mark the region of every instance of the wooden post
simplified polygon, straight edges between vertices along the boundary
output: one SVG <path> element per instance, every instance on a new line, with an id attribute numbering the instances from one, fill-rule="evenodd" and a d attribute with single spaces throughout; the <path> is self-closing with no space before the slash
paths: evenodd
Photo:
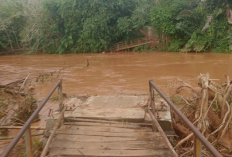
<path id="1" fill-rule="evenodd" d="M 202 157 L 202 145 L 200 140 L 196 137 L 194 139 L 194 157 Z"/>
<path id="2" fill-rule="evenodd" d="M 63 103 L 63 99 L 62 88 L 62 79 L 58 88 L 59 102 L 59 111 L 62 111 L 64 107 Z"/>
<path id="3" fill-rule="evenodd" d="M 150 96 L 150 103 L 148 107 L 148 110 L 152 110 L 150 111 L 154 114 L 152 115 L 155 115 L 155 104 L 154 91 L 153 87 L 150 85 L 150 81 L 149 80 L 149 84 Z M 157 133 L 158 129 L 156 127 L 156 125 L 152 122 L 152 127 L 154 132 L 155 130 Z"/>
<path id="4" fill-rule="evenodd" d="M 26 151 L 27 157 L 33 157 L 33 152 L 32 143 L 32 139 L 30 125 L 29 127 L 25 133 L 25 139 Z"/>

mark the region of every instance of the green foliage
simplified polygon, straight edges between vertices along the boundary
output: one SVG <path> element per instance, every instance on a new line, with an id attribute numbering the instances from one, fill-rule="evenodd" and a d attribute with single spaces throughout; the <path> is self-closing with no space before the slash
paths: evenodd
<path id="1" fill-rule="evenodd" d="M 1 34 L 0 42 L 8 47 L 12 46 L 12 51 L 16 48 L 25 48 L 23 49 L 33 52 L 60 53 L 81 52 L 100 52 L 104 51 L 117 42 L 124 40 L 128 41 L 129 40 L 141 36 L 139 29 L 150 22 L 150 10 L 154 4 L 154 0 L 82 0 L 75 0 L 71 1 L 59 0 L 43 0 L 39 1 L 19 0 L 1 0 L 0 11 L 0 36 Z"/>
<path id="2" fill-rule="evenodd" d="M 134 52 L 138 51 L 143 52 L 154 50 L 155 49 L 153 49 L 147 45 L 141 45 L 143 46 L 139 46 L 132 49 L 132 51 L 136 51 Z"/>
<path id="3" fill-rule="evenodd" d="M 64 53 L 91 52 L 101 52 L 106 50 L 111 46 L 120 41 L 127 41 L 144 35 L 138 31 L 146 26 L 151 26 L 156 30 L 157 34 L 164 35 L 168 37 L 167 41 L 160 40 L 163 45 L 158 47 L 158 51 L 180 51 L 187 52 L 191 51 L 202 52 L 208 51 L 219 52 L 231 52 L 232 48 L 232 33 L 230 29 L 231 26 L 227 23 L 228 7 L 232 8 L 232 1 L 226 0 L 207 0 L 203 1 L 199 0 L 129 0 L 75 0 L 71 1 L 63 0 L 43 0 L 39 1 L 19 0 L 0 0 L 0 50 L 6 47 L 12 51 L 16 49 L 23 49 L 29 52 L 33 52 L 56 53 L 60 54 Z M 145 51 L 147 47 L 140 47 L 135 49 Z"/>
<path id="4" fill-rule="evenodd" d="M 3 49 L 4 44 L 0 41 L 0 50 Z"/>
<path id="5" fill-rule="evenodd" d="M 230 52 L 231 47 L 230 46 L 232 42 L 231 39 L 231 34 L 230 27 L 227 20 L 226 8 L 231 5 L 229 1 L 225 0 L 209 0 L 203 1 L 181 0 L 177 0 L 173 1 L 167 0 L 163 0 L 159 6 L 154 7 L 152 13 L 151 17 L 152 21 L 152 26 L 156 29 L 159 34 L 164 34 L 170 36 L 169 46 L 168 51 L 178 51 L 187 52 L 191 51 L 200 52 L 210 51 L 217 52 Z"/>
<path id="6" fill-rule="evenodd" d="M 152 26 L 156 29 L 158 34 L 162 34 L 169 35 L 171 36 L 176 34 L 177 33 L 177 29 L 176 26 L 177 20 L 176 18 L 179 13 L 184 9 L 186 9 L 194 7 L 196 5 L 196 1 L 190 0 L 174 0 L 176 1 L 168 0 L 164 0 L 159 3 L 161 4 L 156 6 L 152 9 L 151 22 Z"/>
<path id="7" fill-rule="evenodd" d="M 191 38 L 188 41 L 185 46 L 185 50 L 188 51 L 193 51 L 200 52 L 204 51 L 211 50 L 215 52 L 228 52 L 229 50 L 227 38 L 227 33 L 229 26 L 225 13 L 225 11 L 224 13 L 220 7 L 217 11 L 208 11 L 208 4 L 206 9 L 202 8 L 199 9 L 199 6 L 191 11 L 191 19 L 188 19 L 184 18 L 181 14 L 182 17 L 179 23 L 177 24 L 177 28 L 184 30 L 185 31 L 187 35 L 191 34 Z M 206 31 L 203 31 L 202 28 L 208 25 L 206 21 L 208 16 L 212 16 L 212 20 L 208 27 Z M 192 29 L 189 29 L 194 31 L 189 33 L 182 27 L 178 27 L 180 25 L 184 25 L 184 26 Z M 214 14 L 208 14 L 208 12 L 212 13 Z M 194 15 L 198 15 L 199 16 L 194 16 Z"/>
<path id="8" fill-rule="evenodd" d="M 140 26 L 145 26 L 143 25 L 146 21 L 139 22 L 142 16 L 138 14 L 141 1 L 129 0 L 94 0 L 96 1 L 89 0 L 81 1 L 77 0 L 71 1 L 49 0 L 45 2 L 45 7 L 52 19 L 55 19 L 54 23 L 55 30 L 58 30 L 58 34 L 61 36 L 61 40 L 57 41 L 59 42 L 57 49 L 53 52 L 57 53 L 72 52 L 100 52 L 106 50 L 110 46 L 118 42 L 123 40 L 127 40 L 131 39 L 139 34 L 139 30 L 135 31 Z M 149 0 L 143 1 L 145 2 Z"/>
<path id="9" fill-rule="evenodd" d="M 172 39 L 172 40 L 169 47 L 168 46 L 168 51 L 171 52 L 178 52 L 181 47 L 185 44 L 185 41 L 180 38 L 176 38 L 178 39 Z"/>
<path id="10" fill-rule="evenodd" d="M 3 45 L 9 46 L 10 45 L 11 45 L 13 51 L 13 46 L 15 46 L 19 47 L 18 43 L 19 33 L 23 28 L 24 26 L 25 19 L 22 14 L 22 5 L 18 1 L 8 0 L 10 1 L 0 0 L 0 44 L 1 42 L 0 50 Z"/>

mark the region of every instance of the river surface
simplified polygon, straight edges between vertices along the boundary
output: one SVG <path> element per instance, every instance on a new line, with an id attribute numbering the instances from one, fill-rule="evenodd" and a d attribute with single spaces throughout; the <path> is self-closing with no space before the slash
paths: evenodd
<path id="1" fill-rule="evenodd" d="M 124 93 L 148 93 L 148 81 L 151 77 L 157 85 L 162 85 L 175 78 L 182 79 L 192 84 L 197 84 L 197 76 L 201 73 L 209 73 L 212 78 L 221 80 L 219 82 L 225 82 L 225 75 L 232 76 L 232 55 L 228 54 L 198 53 L 175 53 L 153 52 L 122 52 L 120 53 L 92 54 L 75 54 L 53 55 L 20 55 L 0 56 L 0 86 L 26 77 L 30 72 L 30 77 L 31 77 L 61 69 L 70 65 L 76 64 L 75 66 L 61 71 L 58 78 L 63 78 L 63 92 L 69 95 L 81 94 L 98 95 L 114 95 Z M 38 98 L 46 96 L 58 79 L 55 75 L 52 81 L 45 81 L 45 83 L 34 83 L 36 90 L 36 97 Z M 87 58 L 89 61 L 89 65 L 87 68 Z M 79 64 L 78 63 L 84 61 Z"/>
<path id="2" fill-rule="evenodd" d="M 148 84 L 149 79 L 152 79 L 159 87 L 176 78 L 182 79 L 196 87 L 197 83 L 197 78 L 200 73 L 206 73 L 208 72 L 213 79 L 220 79 L 218 83 L 225 82 L 225 75 L 232 77 L 232 55 L 228 54 L 198 53 L 175 53 L 153 52 L 122 52 L 120 53 L 92 54 L 74 54 L 52 55 L 20 55 L 0 56 L 0 85 L 4 85 L 21 79 L 25 79 L 30 72 L 30 79 L 41 74 L 47 73 L 59 70 L 70 65 L 76 65 L 63 70 L 62 69 L 57 79 L 57 75 L 54 75 L 52 81 L 46 81 L 42 83 L 33 82 L 33 86 L 35 86 L 35 97 L 40 99 L 46 96 L 55 84 L 59 78 L 63 78 L 63 92 L 69 95 L 77 95 L 81 94 L 96 95 L 107 95 L 130 94 L 141 94 L 148 93 L 149 89 Z M 58 108 L 58 103 L 53 103 L 49 102 L 42 110 L 40 114 L 41 121 L 33 124 L 35 126 L 45 126 L 47 116 L 50 108 L 54 110 Z M 7 135 L 10 136 L 15 135 L 19 130 L 13 130 Z M 87 58 L 89 61 L 89 65 L 87 68 Z"/>

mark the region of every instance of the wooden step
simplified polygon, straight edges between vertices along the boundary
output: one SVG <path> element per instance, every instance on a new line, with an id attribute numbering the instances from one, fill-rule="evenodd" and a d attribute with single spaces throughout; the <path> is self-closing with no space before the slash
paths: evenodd
<path id="1" fill-rule="evenodd" d="M 141 123 L 122 123 L 118 122 L 104 121 L 103 123 L 99 121 L 91 122 L 83 121 L 85 122 L 68 122 L 64 123 L 62 127 L 58 131 L 57 129 L 56 135 L 51 144 L 48 156 L 61 156 L 80 157 L 84 156 L 93 157 L 167 157 L 171 156 L 169 151 L 162 138 L 158 132 L 152 132 L 151 127 L 145 127 L 141 126 Z"/>
<path id="2" fill-rule="evenodd" d="M 153 150 L 122 150 L 124 149 L 118 150 L 108 150 L 90 149 L 71 149 L 67 148 L 63 149 L 57 148 L 52 148 L 51 151 L 50 156 L 54 156 L 77 157 L 87 157 L 85 156 L 92 157 L 171 157 L 170 153 L 165 149 Z M 57 155 L 58 154 L 60 155 Z"/>
<path id="3" fill-rule="evenodd" d="M 100 136 L 84 135 L 75 135 L 61 134 L 57 134 L 54 140 L 55 142 L 55 140 L 72 141 L 74 142 L 77 141 L 83 142 L 88 141 L 96 141 L 100 142 L 105 141 L 112 141 L 110 142 L 117 141 L 149 141 L 151 140 L 156 141 L 154 140 L 159 139 L 160 135 L 156 135 L 160 133 L 153 133 L 155 134 L 151 136 L 135 137 L 108 137 Z"/>
<path id="4" fill-rule="evenodd" d="M 139 129 L 143 128 L 144 127 L 138 124 L 122 123 L 103 123 L 87 122 L 67 122 L 65 123 L 64 124 L 64 125 L 68 125 L 69 127 L 76 126 L 85 126 L 100 127 L 111 127 L 124 128 Z"/>
<path id="5" fill-rule="evenodd" d="M 113 124 L 128 125 L 137 125 L 143 127 L 152 127 L 152 126 L 151 122 L 141 123 L 137 123 L 139 122 L 134 123 L 126 121 L 118 121 L 107 119 L 103 120 L 99 120 L 88 118 L 65 118 L 65 122 L 85 122 L 105 124 L 105 123 L 108 124 Z"/>
<path id="6" fill-rule="evenodd" d="M 117 141 L 107 141 L 103 142 L 99 141 L 87 141 L 83 142 L 77 141 L 69 141 L 59 140 L 55 140 L 53 143 L 52 147 L 55 148 L 59 148 L 61 149 L 66 148 L 67 145 L 69 145 L 69 149 L 88 149 L 111 150 L 121 150 L 119 149 L 128 150 L 141 150 L 141 148 L 146 149 L 155 149 L 153 150 L 162 149 L 166 149 L 166 145 L 163 143 L 156 145 L 158 144 L 154 144 L 154 142 L 146 141 L 123 141 L 125 142 Z M 161 136 L 159 140 L 162 141 L 162 140 Z"/>
<path id="7" fill-rule="evenodd" d="M 103 108 L 91 107 L 88 107 L 84 108 L 78 108 L 67 116 L 65 117 L 68 118 L 84 118 L 100 120 L 109 120 L 122 122 L 135 122 L 140 123 L 144 122 L 145 113 L 144 109 L 140 108 L 127 108 L 129 109 L 123 108 Z"/>
<path id="8" fill-rule="evenodd" d="M 140 129 L 123 128 L 114 127 L 106 126 L 104 127 L 95 127 L 93 131 L 98 132 L 105 132 L 122 133 L 127 133 L 142 132 L 140 131 L 147 132 L 152 132 L 152 129 L 149 127 L 144 127 Z M 74 130 L 78 131 L 77 130 L 82 132 L 89 131 L 91 131 L 89 130 L 94 128 L 91 126 L 86 126 L 70 125 L 71 126 L 67 125 L 63 125 L 60 129 L 60 131 Z"/>

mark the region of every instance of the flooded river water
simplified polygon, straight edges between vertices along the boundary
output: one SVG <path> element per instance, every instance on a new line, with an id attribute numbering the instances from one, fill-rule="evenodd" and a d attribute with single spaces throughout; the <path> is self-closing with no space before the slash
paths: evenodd
<path id="1" fill-rule="evenodd" d="M 86 61 L 82 64 L 76 66 L 62 71 L 59 76 L 63 78 L 63 92 L 69 95 L 79 94 L 100 95 L 113 95 L 123 93 L 148 93 L 148 81 L 151 77 L 157 85 L 161 85 L 172 79 L 177 78 L 183 79 L 191 83 L 196 83 L 197 76 L 201 73 L 209 72 L 211 78 L 218 79 L 223 83 L 225 80 L 225 74 L 232 77 L 232 55 L 226 54 L 200 53 L 180 53 L 148 52 L 123 52 L 121 53 L 91 54 L 75 54 L 53 55 L 22 55 L 0 56 L 0 84 L 3 85 L 24 78 L 31 72 L 31 77 L 40 74 L 53 71 L 69 65 L 75 64 L 88 58 L 94 57 L 94 60 L 89 61 L 89 67 L 86 67 Z M 52 82 L 48 82 L 40 84 L 36 83 L 36 97 L 43 97 L 47 95 L 56 82 L 57 78 L 55 77 Z"/>
<path id="2" fill-rule="evenodd" d="M 201 73 L 209 73 L 212 78 L 221 80 L 217 83 L 221 83 L 225 81 L 225 75 L 232 77 L 232 55 L 226 54 L 200 53 L 175 53 L 153 52 L 123 52 L 119 53 L 93 54 L 75 54 L 53 55 L 20 55 L 0 56 L 0 85 L 4 85 L 21 79 L 25 79 L 30 72 L 30 78 L 38 75 L 57 70 L 70 65 L 76 64 L 76 66 L 63 70 L 58 77 L 63 79 L 63 92 L 69 95 L 87 94 L 90 95 L 103 95 L 132 94 L 141 94 L 148 93 L 148 80 L 152 78 L 157 85 L 160 86 L 165 84 L 175 78 L 182 79 L 192 84 L 197 84 L 197 76 Z M 44 83 L 34 83 L 35 89 L 35 98 L 42 98 L 46 96 L 55 84 L 58 79 L 54 76 L 53 81 L 48 81 Z M 53 103 L 48 103 L 41 112 L 40 116 L 41 121 L 33 125 L 38 126 L 44 126 L 47 115 L 50 108 L 56 109 L 58 105 L 56 102 L 55 108 Z M 13 130 L 7 136 L 14 135 L 19 131 L 17 130 Z M 87 68 L 87 59 L 89 59 L 89 65 Z M 77 64 L 82 61 L 84 61 L 82 64 Z"/>

